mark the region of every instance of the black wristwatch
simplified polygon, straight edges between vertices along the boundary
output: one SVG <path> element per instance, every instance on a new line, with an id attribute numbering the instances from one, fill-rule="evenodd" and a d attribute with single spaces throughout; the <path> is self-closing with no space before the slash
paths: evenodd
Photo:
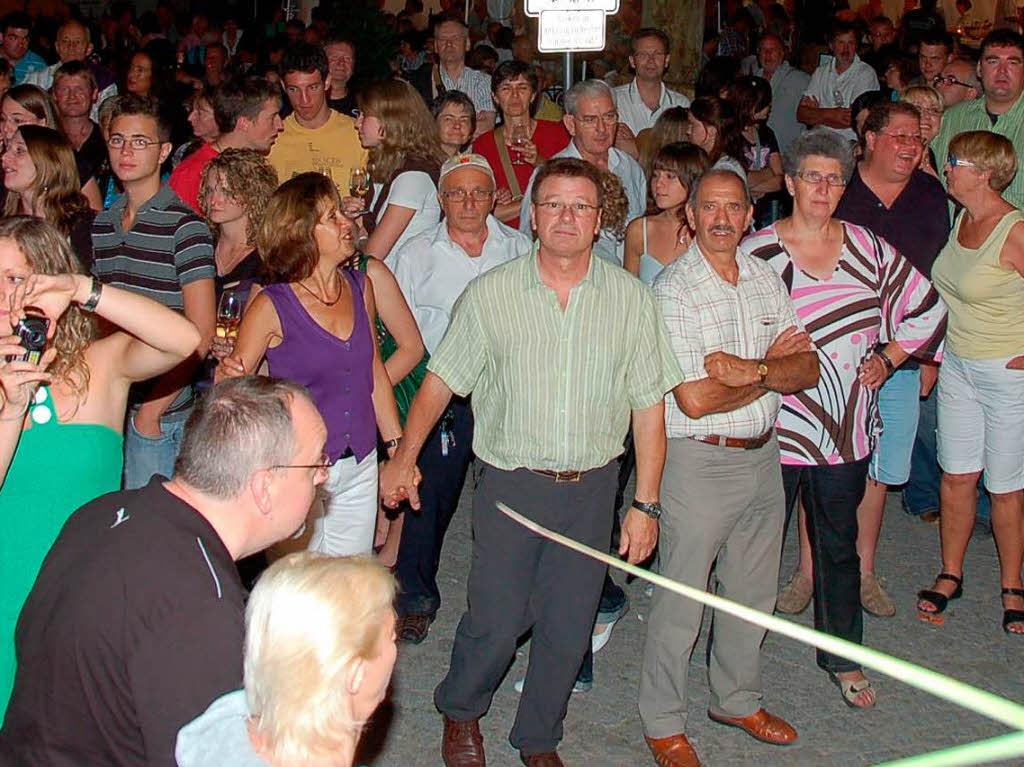
<path id="1" fill-rule="evenodd" d="M 648 503 L 642 502 L 634 498 L 632 503 L 632 507 L 640 511 L 654 520 L 659 520 L 663 512 L 662 505 L 658 502 L 654 502 Z"/>

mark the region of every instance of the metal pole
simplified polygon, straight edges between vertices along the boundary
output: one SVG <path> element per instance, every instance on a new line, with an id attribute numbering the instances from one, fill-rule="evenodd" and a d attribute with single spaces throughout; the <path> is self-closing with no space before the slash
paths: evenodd
<path id="1" fill-rule="evenodd" d="M 564 57 L 564 89 L 566 93 L 572 87 L 573 81 L 573 71 L 572 52 L 565 52 Z"/>

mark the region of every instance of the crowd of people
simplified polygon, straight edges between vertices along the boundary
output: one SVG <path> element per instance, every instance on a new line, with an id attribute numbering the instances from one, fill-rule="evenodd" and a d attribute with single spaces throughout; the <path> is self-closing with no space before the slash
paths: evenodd
<path id="1" fill-rule="evenodd" d="M 603 566 L 519 527 L 496 508 L 502 501 L 562 534 L 765 612 L 801 613 L 813 600 L 816 629 L 866 644 L 864 612 L 884 618 L 903 608 L 941 625 L 948 603 L 962 595 L 968 540 L 989 530 L 999 555 L 1004 632 L 1024 636 L 1024 215 L 1024 36 L 1006 27 L 975 41 L 951 35 L 932 1 L 894 21 L 838 8 L 821 58 L 791 10 L 776 2 L 722 2 L 722 28 L 709 31 L 693 99 L 663 82 L 679 47 L 661 29 L 620 24 L 587 78 L 559 92 L 512 3 L 445 4 L 436 17 L 411 0 L 400 14 L 379 14 L 398 51 L 391 76 L 357 79 L 363 47 L 316 15 L 309 25 L 276 15 L 265 24 L 198 13 L 181 23 L 166 3 L 138 20 L 126 5 L 89 24 L 68 5 L 55 25 L 14 12 L 0 19 L 0 128 L 4 217 L 0 224 L 0 422 L 0 720 L 0 764 L 352 765 L 361 729 L 386 695 L 398 642 L 423 643 L 445 597 L 437 580 L 446 533 L 472 470 L 472 564 L 449 667 L 435 690 L 446 766 L 485 765 L 480 724 L 525 632 L 533 636 L 511 743 L 531 767 L 557 767 L 569 694 L 594 686 L 593 661 L 630 603 Z M 655 588 L 639 680 L 639 713 L 650 752 L 661 767 L 700 765 L 687 735 L 687 671 L 703 618 L 699 604 Z M 797 740 L 797 728 L 763 708 L 759 627 L 717 614 L 709 657 L 709 718 L 777 746 Z M 896 606 L 875 563 L 887 493 L 896 489 L 907 512 L 939 528 L 941 569 L 912 605 Z M 873 708 L 879 694 L 856 662 L 821 650 L 815 660 L 850 708 Z M 800 564 L 779 590 L 782 542 L 795 515 Z"/>

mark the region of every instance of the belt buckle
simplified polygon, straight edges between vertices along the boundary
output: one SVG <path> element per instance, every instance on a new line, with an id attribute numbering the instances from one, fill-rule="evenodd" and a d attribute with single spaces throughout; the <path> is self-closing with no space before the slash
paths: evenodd
<path id="1" fill-rule="evenodd" d="M 561 472 L 555 472 L 555 483 L 577 483 L 581 480 L 582 472 L 578 471 L 565 471 Z"/>

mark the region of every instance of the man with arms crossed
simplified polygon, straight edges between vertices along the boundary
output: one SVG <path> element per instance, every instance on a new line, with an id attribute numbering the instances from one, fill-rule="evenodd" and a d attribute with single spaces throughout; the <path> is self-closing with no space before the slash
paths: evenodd
<path id="1" fill-rule="evenodd" d="M 697 237 L 689 250 L 661 274 L 653 287 L 684 379 L 666 400 L 667 460 L 661 488 L 666 510 L 662 518 L 661 573 L 703 591 L 715 560 L 719 594 L 769 614 L 775 605 L 785 514 L 780 455 L 774 427 L 784 394 L 816 384 L 819 365 L 781 279 L 766 265 L 737 248 L 754 215 L 743 180 L 730 170 L 711 170 L 697 184 L 686 213 Z M 640 681 L 639 707 L 649 749 L 660 767 L 698 767 L 700 763 L 685 734 L 688 703 L 686 696 L 689 659 L 700 630 L 703 606 L 663 589 L 654 590 Z M 711 695 L 708 716 L 716 722 L 741 728 L 759 740 L 782 745 L 797 740 L 796 730 L 761 707 L 760 647 L 766 631 L 732 616 L 715 613 L 709 672 Z"/>

